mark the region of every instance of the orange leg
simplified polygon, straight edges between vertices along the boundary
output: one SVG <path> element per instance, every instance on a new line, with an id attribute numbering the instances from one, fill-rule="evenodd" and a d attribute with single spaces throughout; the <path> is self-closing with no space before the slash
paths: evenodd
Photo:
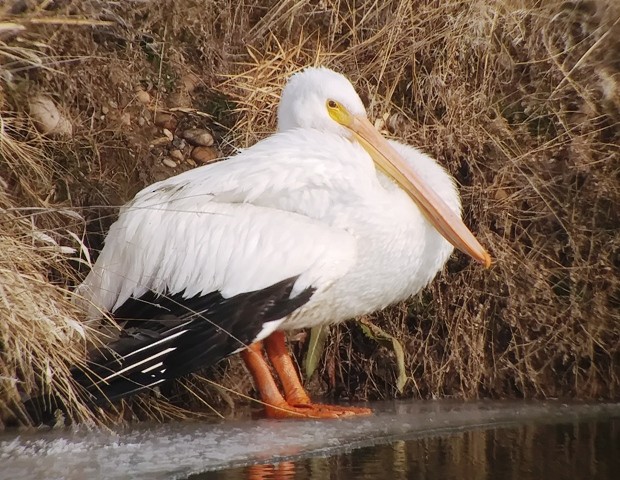
<path id="1" fill-rule="evenodd" d="M 259 393 L 261 399 L 264 404 L 265 413 L 268 418 L 306 418 L 310 417 L 306 409 L 302 409 L 289 405 L 280 392 L 276 384 L 268 364 L 263 356 L 262 346 L 262 342 L 256 342 L 240 353 L 243 359 L 254 380 L 255 386 Z"/>
<path id="2" fill-rule="evenodd" d="M 276 384 L 269 367 L 263 356 L 262 349 L 262 342 L 256 342 L 240 353 L 248 369 L 254 380 L 254 383 L 266 408 L 275 407 L 285 408 L 287 404 L 280 392 Z"/>
<path id="3" fill-rule="evenodd" d="M 285 343 L 285 335 L 281 332 L 273 332 L 264 342 L 267 355 L 277 374 L 282 384 L 287 405 L 286 409 L 276 412 L 275 418 L 299 417 L 312 418 L 335 418 L 354 415 L 367 415 L 373 412 L 366 408 L 325 405 L 312 403 L 309 396 L 302 385 Z M 273 416 L 268 412 L 268 416 Z"/>
<path id="4" fill-rule="evenodd" d="M 264 342 L 267 355 L 281 382 L 286 400 L 290 405 L 308 405 L 312 403 L 309 396 L 305 390 L 301 383 L 295 366 L 291 358 L 285 343 L 285 337 L 283 333 L 276 331 L 269 336 Z"/>

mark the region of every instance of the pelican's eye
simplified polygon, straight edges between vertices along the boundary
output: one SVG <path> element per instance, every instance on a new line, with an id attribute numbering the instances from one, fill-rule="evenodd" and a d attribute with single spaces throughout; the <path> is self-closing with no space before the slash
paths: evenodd
<path id="1" fill-rule="evenodd" d="M 344 126 L 347 126 L 351 124 L 352 118 L 351 114 L 348 111 L 341 103 L 332 99 L 328 99 L 326 102 L 326 106 L 330 117 L 338 123 Z"/>

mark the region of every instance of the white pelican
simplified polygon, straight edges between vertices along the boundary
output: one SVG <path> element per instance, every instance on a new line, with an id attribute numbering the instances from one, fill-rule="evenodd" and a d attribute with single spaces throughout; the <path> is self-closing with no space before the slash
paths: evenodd
<path id="1" fill-rule="evenodd" d="M 122 209 L 91 272 L 77 291 L 90 303 L 90 316 L 97 317 L 107 310 L 120 320 L 127 319 L 122 338 L 112 346 L 115 354 L 100 352 L 89 372 L 76 372 L 75 379 L 87 389 L 96 404 L 114 400 L 187 374 L 240 350 L 269 416 L 326 418 L 369 413 L 368 409 L 313 404 L 302 386 L 285 346 L 283 331 L 342 321 L 378 310 L 409 297 L 429 283 L 446 262 L 455 246 L 489 267 L 491 258 L 462 222 L 460 200 L 452 178 L 434 160 L 411 147 L 385 140 L 368 120 L 361 100 L 346 77 L 325 68 L 309 68 L 291 77 L 283 91 L 278 111 L 278 132 L 225 161 L 197 168 L 147 187 Z M 278 389 L 262 351 L 263 345 L 282 386 L 283 394 Z"/>

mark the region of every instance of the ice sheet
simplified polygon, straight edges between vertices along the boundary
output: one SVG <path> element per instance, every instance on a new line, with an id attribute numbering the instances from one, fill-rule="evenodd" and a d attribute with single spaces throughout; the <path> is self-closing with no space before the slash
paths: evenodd
<path id="1" fill-rule="evenodd" d="M 383 402 L 373 405 L 375 415 L 341 420 L 260 420 L 226 421 L 218 423 L 192 422 L 142 426 L 115 431 L 69 430 L 27 433 L 5 432 L 0 437 L 0 479 L 14 480 L 43 478 L 50 479 L 160 479 L 183 478 L 194 473 L 254 463 L 264 463 L 310 455 L 329 455 L 359 447 L 405 439 L 435 435 L 476 428 L 485 428 L 532 422 L 557 423 L 620 416 L 620 404 L 567 404 L 556 402 L 460 402 L 442 401 Z"/>

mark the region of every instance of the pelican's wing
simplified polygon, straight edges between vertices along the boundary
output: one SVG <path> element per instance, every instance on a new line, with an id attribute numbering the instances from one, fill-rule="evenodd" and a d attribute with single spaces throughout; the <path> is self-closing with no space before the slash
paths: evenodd
<path id="1" fill-rule="evenodd" d="M 91 314 L 98 315 L 96 308 L 113 311 L 131 297 L 140 297 L 149 290 L 174 294 L 183 292 L 186 297 L 218 291 L 225 297 L 265 288 L 286 278 L 300 275 L 293 291 L 294 295 L 313 283 L 336 278 L 348 269 L 354 259 L 355 241 L 349 234 L 329 225 L 337 222 L 329 218 L 330 204 L 359 203 L 358 192 L 367 192 L 369 181 L 378 184 L 371 159 L 360 148 L 334 135 L 326 147 L 326 135 L 293 131 L 274 135 L 229 160 L 189 171 L 145 188 L 125 206 L 106 238 L 105 246 L 91 273 L 78 291 L 94 304 Z M 355 169 L 348 164 L 359 154 Z"/>
<path id="2" fill-rule="evenodd" d="M 276 330 L 285 318 L 346 273 L 356 259 L 356 242 L 350 234 L 299 214 L 248 204 L 228 204 L 209 202 L 191 211 L 178 208 L 172 202 L 163 209 L 143 208 L 127 208 L 111 228 L 104 248 L 93 269 L 80 288 L 80 293 L 91 302 L 92 315 L 97 315 L 99 308 L 112 311 L 123 319 L 130 319 L 120 340 L 110 346 L 112 352 L 103 352 L 83 370 L 74 372 L 74 377 L 92 396 L 96 403 L 115 399 L 191 372 L 215 362 Z"/>
<path id="3" fill-rule="evenodd" d="M 249 204 L 235 204 L 208 202 L 189 207 L 180 202 L 173 201 L 157 207 L 142 205 L 126 209 L 111 228 L 104 247 L 92 270 L 79 289 L 79 293 L 92 303 L 90 315 L 98 317 L 100 309 L 114 312 L 131 297 L 139 298 L 149 292 L 171 295 L 181 294 L 185 299 L 218 291 L 225 298 L 266 288 L 288 278 L 298 277 L 291 291 L 292 298 L 309 287 L 323 289 L 346 273 L 355 260 L 356 246 L 354 238 L 346 232 L 300 214 Z"/>
<path id="4" fill-rule="evenodd" d="M 90 317 L 100 316 L 102 309 L 130 319 L 123 336 L 112 348 L 116 352 L 90 365 L 93 382 L 85 372 L 76 372 L 75 378 L 92 393 L 99 388 L 108 398 L 114 398 L 197 369 L 273 332 L 287 316 L 344 275 L 356 261 L 357 245 L 352 234 L 330 225 L 338 223 L 326 216 L 330 203 L 357 202 L 355 191 L 373 178 L 374 170 L 345 168 L 351 144 L 340 140 L 328 148 L 317 148 L 318 138 L 280 134 L 269 138 L 228 161 L 192 170 L 145 188 L 124 208 L 109 232 L 103 249 L 92 270 L 77 291 L 90 303 Z"/>

